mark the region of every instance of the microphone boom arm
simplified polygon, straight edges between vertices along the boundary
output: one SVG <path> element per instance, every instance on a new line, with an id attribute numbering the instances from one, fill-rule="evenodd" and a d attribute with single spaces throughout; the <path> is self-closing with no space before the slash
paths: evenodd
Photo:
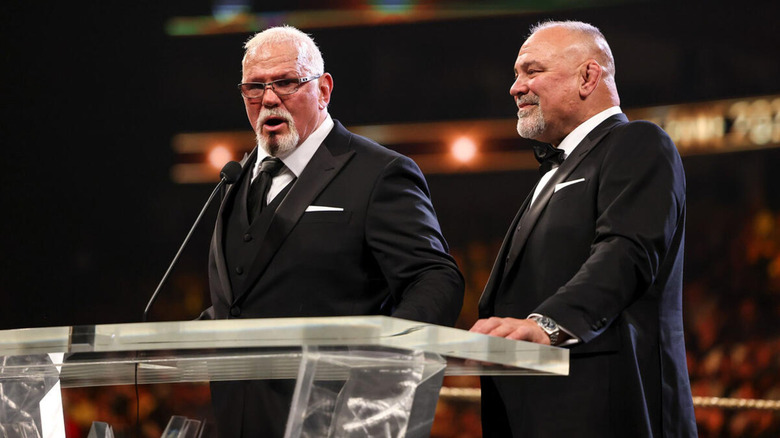
<path id="1" fill-rule="evenodd" d="M 147 322 L 149 312 L 158 295 L 177 262 L 177 261 L 191 237 L 194 231 L 217 193 L 226 183 L 231 184 L 235 182 L 241 172 L 241 165 L 235 161 L 231 161 L 224 166 L 220 174 L 221 180 L 214 189 L 198 215 L 194 223 L 168 268 L 146 306 L 142 318 L 142 322 Z"/>

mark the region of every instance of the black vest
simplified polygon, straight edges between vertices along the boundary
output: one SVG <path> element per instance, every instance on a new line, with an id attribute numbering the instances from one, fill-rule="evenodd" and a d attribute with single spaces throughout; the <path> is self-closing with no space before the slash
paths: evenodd
<path id="1" fill-rule="evenodd" d="M 247 196 L 251 182 L 251 177 L 247 173 L 238 190 L 229 201 L 224 213 L 226 218 L 223 238 L 226 263 L 234 299 L 241 297 L 253 284 L 246 284 L 250 268 L 260 250 L 266 232 L 277 209 L 295 181 L 294 180 L 289 184 L 264 208 L 259 217 L 257 217 L 249 224 L 246 202 Z"/>

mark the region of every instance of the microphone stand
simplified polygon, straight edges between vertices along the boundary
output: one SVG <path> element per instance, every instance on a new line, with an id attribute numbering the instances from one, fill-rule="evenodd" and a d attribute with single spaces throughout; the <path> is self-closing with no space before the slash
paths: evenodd
<path id="1" fill-rule="evenodd" d="M 177 252 L 150 299 L 143 313 L 142 322 L 147 322 L 149 312 L 159 293 L 177 262 L 180 256 L 192 235 L 195 229 L 210 205 L 212 200 L 216 194 L 223 186 L 226 180 L 224 177 L 213 191 L 204 205 Z"/>
<path id="2" fill-rule="evenodd" d="M 180 256 L 196 228 L 218 191 L 226 184 L 231 184 L 235 182 L 240 174 L 242 169 L 240 164 L 234 161 L 229 161 L 223 168 L 220 174 L 221 180 L 214 189 L 204 205 L 180 247 L 147 304 L 142 316 L 142 322 L 147 322 L 149 312 L 158 295 L 177 262 Z"/>

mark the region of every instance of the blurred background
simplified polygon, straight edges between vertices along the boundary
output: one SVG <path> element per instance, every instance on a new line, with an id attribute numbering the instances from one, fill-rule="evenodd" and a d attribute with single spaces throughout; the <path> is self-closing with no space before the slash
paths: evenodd
<path id="1" fill-rule="evenodd" d="M 252 149 L 253 139 L 238 91 L 243 43 L 254 31 L 287 22 L 313 35 L 336 82 L 329 113 L 346 126 L 414 158 L 426 174 L 443 231 L 467 280 L 467 298 L 458 326 L 467 329 L 476 319 L 476 304 L 509 223 L 538 177 L 528 143 L 514 132 L 516 107 L 509 95 L 514 60 L 531 24 L 548 19 L 574 19 L 593 23 L 605 34 L 615 57 L 621 106 L 631 119 L 650 119 L 666 129 L 679 147 L 689 180 L 685 294 L 689 366 L 695 396 L 780 400 L 780 112 L 780 36 L 776 23 L 780 7 L 777 2 L 524 1 L 484 2 L 363 0 L 279 2 L 273 5 L 255 0 L 179 0 L 175 1 L 14 3 L 2 6 L 2 155 L 0 329 L 140 321 L 145 305 L 216 182 L 221 164 Z M 151 321 L 193 319 L 209 304 L 206 271 L 207 251 L 217 205 L 207 213 L 151 313 Z M 780 436 L 779 411 L 698 406 L 696 411 L 702 437 Z M 444 399 L 434 436 L 478 437 L 479 406 L 465 399 Z M 135 409 L 127 388 L 118 388 L 116 410 Z M 94 396 L 80 391 L 72 404 L 88 410 Z M 474 387 L 474 380 L 450 380 L 448 386 Z"/>

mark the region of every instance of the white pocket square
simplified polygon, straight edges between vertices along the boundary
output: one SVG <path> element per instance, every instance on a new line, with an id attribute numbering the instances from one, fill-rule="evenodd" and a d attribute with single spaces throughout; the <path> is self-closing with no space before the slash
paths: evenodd
<path id="1" fill-rule="evenodd" d="M 328 211 L 337 212 L 344 211 L 344 209 L 340 207 L 320 206 L 315 205 L 311 205 L 306 208 L 305 212 L 315 212 Z"/>
<path id="2" fill-rule="evenodd" d="M 570 185 L 572 185 L 577 183 L 584 182 L 585 181 L 584 177 L 579 179 L 565 182 L 557 184 L 556 185 L 554 189 L 554 193 Z"/>

